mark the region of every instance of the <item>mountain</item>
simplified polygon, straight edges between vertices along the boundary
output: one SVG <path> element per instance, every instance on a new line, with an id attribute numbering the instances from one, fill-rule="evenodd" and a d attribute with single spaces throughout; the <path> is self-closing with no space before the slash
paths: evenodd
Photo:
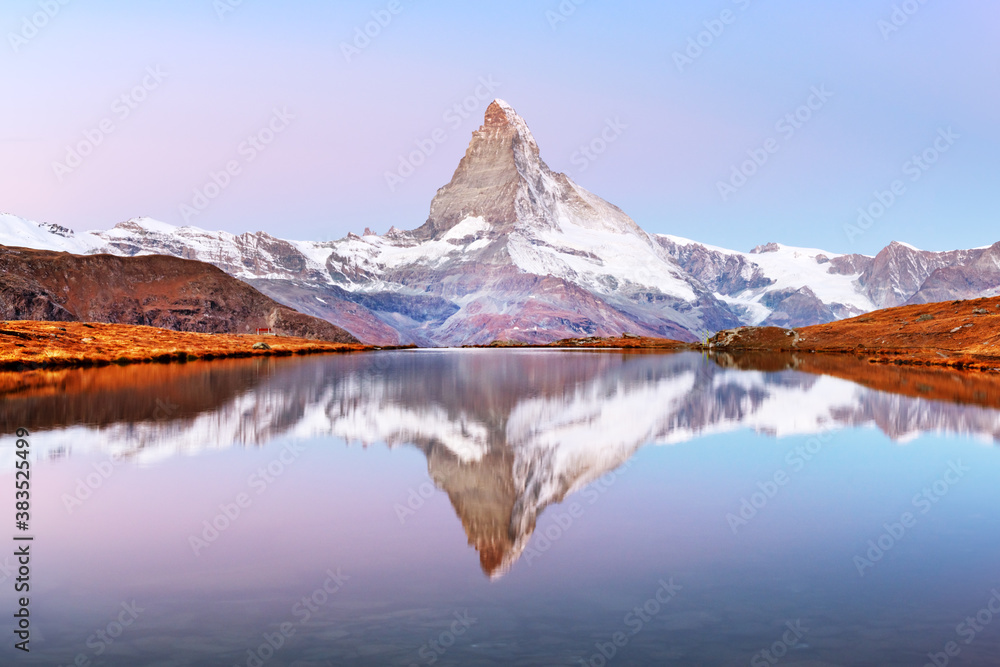
<path id="1" fill-rule="evenodd" d="M 88 255 L 0 246 L 0 318 L 14 320 L 82 321 L 146 325 L 176 330 L 209 333 L 244 333 L 260 328 L 273 328 L 277 334 L 339 342 L 358 342 L 351 334 L 325 320 L 302 314 L 272 300 L 245 283 L 206 263 L 162 255 L 124 257 L 102 254 Z"/>
<path id="2" fill-rule="evenodd" d="M 975 436 L 987 446 L 1000 442 L 1000 399 L 994 374 L 877 366 L 840 355 L 835 371 L 865 384 L 773 366 L 771 370 L 735 370 L 698 354 L 646 355 L 559 354 L 505 350 L 472 350 L 452 354 L 418 351 L 296 359 L 112 368 L 34 378 L 38 386 L 0 379 L 0 429 L 27 428 L 32 434 L 32 448 L 40 460 L 71 456 L 118 455 L 141 466 L 227 447 L 262 446 L 277 439 L 303 441 L 327 450 L 331 441 L 416 448 L 424 455 L 430 480 L 449 500 L 486 575 L 496 578 L 510 569 L 527 551 L 536 524 L 548 506 L 565 502 L 590 484 L 628 483 L 627 463 L 642 446 L 674 445 L 722 433 L 750 431 L 776 438 L 829 435 L 829 448 L 851 444 L 852 434 L 835 435 L 839 430 L 876 428 L 903 444 L 924 433 Z M 399 508 L 386 503 L 380 510 L 389 522 L 402 517 L 407 489 L 399 487 Z M 0 470 L 12 470 L 17 459 L 13 447 L 0 449 Z M 893 386 L 905 393 L 882 392 L 866 384 Z M 806 364 L 826 355 L 803 355 Z"/>
<path id="3" fill-rule="evenodd" d="M 527 123 L 504 101 L 494 100 L 449 183 L 435 193 L 426 222 L 406 232 L 394 227 L 381 236 L 370 231 L 331 242 L 288 241 L 261 232 L 236 235 L 136 218 L 104 231 L 77 234 L 64 227 L 0 214 L 0 243 L 53 250 L 124 255 L 166 254 L 211 263 L 285 305 L 337 324 L 370 344 L 474 345 L 502 338 L 540 344 L 567 337 L 619 335 L 623 332 L 692 341 L 716 331 L 741 325 L 803 326 L 831 321 L 898 304 L 1000 295 L 1000 246 L 932 253 L 895 241 L 874 257 L 767 243 L 745 254 L 673 236 L 648 234 L 618 208 L 548 168 Z"/>
<path id="4" fill-rule="evenodd" d="M 856 254 L 840 255 L 815 249 L 796 248 L 774 243 L 759 246 L 747 253 L 736 252 L 669 235 L 660 235 L 658 241 L 687 272 L 705 284 L 737 314 L 744 325 L 798 327 L 819 324 L 895 306 L 1000 295 L 1000 242 L 985 248 L 944 252 L 921 251 L 905 243 L 893 242 L 874 257 Z"/>
<path id="5" fill-rule="evenodd" d="M 333 244 L 327 264 L 333 278 L 353 290 L 378 288 L 404 295 L 434 295 L 456 306 L 446 319 L 423 323 L 398 321 L 397 326 L 413 336 L 444 343 L 484 343 L 500 337 L 539 342 L 570 336 L 619 334 L 624 331 L 691 340 L 693 331 L 714 329 L 736 321 L 728 309 L 697 281 L 685 274 L 656 241 L 622 211 L 548 168 L 526 123 L 507 105 L 498 99 L 488 107 L 484 124 L 475 134 L 450 183 L 439 190 L 431 203 L 429 219 L 411 232 L 390 231 L 386 236 L 349 237 Z"/>

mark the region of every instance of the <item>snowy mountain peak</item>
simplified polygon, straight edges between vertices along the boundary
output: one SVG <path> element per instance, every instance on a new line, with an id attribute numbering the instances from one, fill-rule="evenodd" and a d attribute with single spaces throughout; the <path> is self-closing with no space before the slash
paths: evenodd
<path id="1" fill-rule="evenodd" d="M 468 217 L 482 217 L 500 233 L 508 233 L 521 215 L 516 201 L 523 195 L 525 181 L 550 170 L 540 160 L 538 146 L 526 123 L 505 101 L 495 100 L 486 110 L 483 125 L 473 134 L 466 152 L 448 184 L 439 189 L 431 204 L 429 218 L 423 226 L 414 232 L 422 240 L 439 238 Z"/>
<path id="2" fill-rule="evenodd" d="M 9 213 L 0 213 L 0 245 L 15 247 L 24 247 L 81 253 L 87 252 L 90 248 L 85 241 L 81 241 L 71 229 L 51 223 L 37 223 Z"/>
<path id="3" fill-rule="evenodd" d="M 489 128 L 510 129 L 528 146 L 532 147 L 537 155 L 537 144 L 526 122 L 508 103 L 500 99 L 495 99 L 488 107 L 485 114 L 483 129 Z"/>
<path id="4" fill-rule="evenodd" d="M 582 230 L 633 235 L 655 250 L 656 244 L 621 210 L 575 184 L 564 174 L 553 172 L 541 158 L 539 148 L 526 122 L 504 100 L 494 100 L 487 109 L 483 125 L 473 134 L 468 148 L 450 182 L 439 190 L 432 202 L 428 221 L 412 234 L 418 241 L 441 240 L 454 227 L 471 218 L 481 218 L 486 224 L 478 238 L 494 239 L 521 235 L 536 239 L 539 234 L 571 235 Z"/>
<path id="5" fill-rule="evenodd" d="M 517 116 L 516 112 L 511 105 L 501 98 L 495 98 L 487 109 L 487 117 L 489 117 L 490 112 L 493 111 L 499 110 L 507 114 Z"/>
<path id="6" fill-rule="evenodd" d="M 900 248 L 916 252 L 923 252 L 918 248 L 917 248 L 911 244 L 905 242 L 895 241 L 890 242 L 888 247 L 896 249 Z"/>
<path id="7" fill-rule="evenodd" d="M 146 216 L 135 217 L 115 225 L 111 230 L 120 230 L 134 233 L 145 234 L 151 233 L 172 235 L 176 233 L 180 228 L 168 223 L 162 222 Z"/>
<path id="8" fill-rule="evenodd" d="M 488 126 L 501 126 L 510 124 L 520 118 L 512 106 L 502 99 L 498 98 L 493 100 L 486 110 L 484 124 Z"/>

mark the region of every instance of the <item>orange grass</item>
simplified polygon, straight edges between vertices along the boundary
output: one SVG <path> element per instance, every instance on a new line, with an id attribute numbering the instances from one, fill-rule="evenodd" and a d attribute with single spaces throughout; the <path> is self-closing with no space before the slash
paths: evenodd
<path id="1" fill-rule="evenodd" d="M 361 344 L 347 344 L 295 338 L 267 336 L 181 332 L 153 327 L 121 324 L 31 321 L 0 321 L 0 368 L 28 369 L 37 368 L 76 367 L 157 362 L 163 363 L 205 359 L 362 351 L 375 348 Z M 267 343 L 272 349 L 252 349 L 257 342 Z"/>

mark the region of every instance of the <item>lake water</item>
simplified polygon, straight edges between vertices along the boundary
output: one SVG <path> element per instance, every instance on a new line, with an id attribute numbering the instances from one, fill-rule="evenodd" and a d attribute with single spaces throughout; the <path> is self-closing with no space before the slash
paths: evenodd
<path id="1" fill-rule="evenodd" d="M 1000 416 L 992 384 L 966 390 L 964 376 L 940 374 L 940 385 L 956 389 L 938 401 L 927 379 L 898 381 L 917 390 L 897 394 L 840 378 L 792 370 L 743 370 L 694 354 L 628 354 L 611 351 L 449 350 L 130 367 L 7 376 L 0 383 L 0 485 L 13 537 L 15 428 L 31 432 L 31 652 L 13 650 L 15 558 L 0 555 L 3 640 L 0 663 L 52 665 L 811 665 L 1000 665 Z"/>

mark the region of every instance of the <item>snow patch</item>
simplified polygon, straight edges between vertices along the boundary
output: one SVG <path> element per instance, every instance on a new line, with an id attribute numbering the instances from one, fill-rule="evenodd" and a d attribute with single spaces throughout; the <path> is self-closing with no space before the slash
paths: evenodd
<path id="1" fill-rule="evenodd" d="M 446 234 L 440 238 L 444 241 L 459 241 L 470 236 L 478 236 L 480 233 L 488 230 L 490 226 L 484 218 L 477 216 L 472 216 L 464 219 L 449 230 Z"/>

